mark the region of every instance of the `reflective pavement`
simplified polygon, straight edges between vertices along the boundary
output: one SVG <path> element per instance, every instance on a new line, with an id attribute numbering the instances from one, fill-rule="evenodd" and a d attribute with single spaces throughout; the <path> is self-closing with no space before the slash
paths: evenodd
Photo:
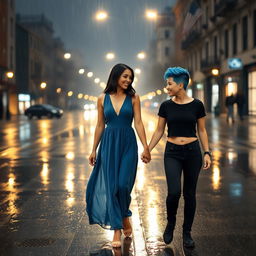
<path id="1" fill-rule="evenodd" d="M 166 222 L 165 198 L 166 194 L 166 184 L 163 166 L 163 154 L 166 138 L 162 139 L 152 153 L 152 162 L 146 165 L 139 161 L 136 183 L 132 194 L 133 198 L 131 208 L 133 213 L 132 222 L 134 231 L 133 239 L 124 239 L 121 250 L 111 250 L 110 242 L 112 238 L 112 231 L 104 230 L 97 226 L 90 226 L 85 212 L 85 189 L 92 168 L 88 164 L 87 159 L 92 148 L 94 129 L 96 118 L 96 111 L 66 113 L 60 121 L 55 119 L 27 120 L 22 118 L 8 122 L 0 121 L 0 255 L 111 255 L 122 256 L 167 255 L 187 255 L 210 256 L 222 255 L 226 256 L 235 255 L 252 256 L 256 254 L 256 204 L 255 200 L 256 184 L 256 117 L 246 118 L 242 123 L 238 120 L 234 125 L 225 123 L 225 117 L 218 118 L 208 115 L 207 122 L 207 129 L 213 156 L 213 166 L 209 171 L 201 171 L 198 185 L 197 196 L 197 212 L 194 223 L 192 234 L 197 246 L 191 251 L 182 249 L 181 229 L 183 218 L 183 198 L 181 198 L 173 244 L 167 246 L 163 243 L 162 235 Z M 143 119 L 148 139 L 149 140 L 156 126 L 157 118 L 155 113 L 143 110 Z M 143 151 L 138 139 L 139 151 Z"/>

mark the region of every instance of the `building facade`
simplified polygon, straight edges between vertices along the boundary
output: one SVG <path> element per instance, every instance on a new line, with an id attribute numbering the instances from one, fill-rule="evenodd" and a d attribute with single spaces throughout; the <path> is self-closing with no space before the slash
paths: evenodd
<path id="1" fill-rule="evenodd" d="M 167 68 L 174 65 L 175 47 L 174 43 L 175 31 L 175 17 L 171 7 L 166 7 L 158 16 L 156 21 L 155 28 L 155 37 L 151 40 L 148 51 L 147 62 L 145 65 L 145 71 L 144 71 L 147 75 L 144 79 L 143 83 L 146 85 L 145 92 L 161 89 L 165 86 L 165 82 L 163 78 L 164 73 Z M 166 94 L 162 94 L 157 97 L 156 101 L 162 101 L 166 98 Z"/>
<path id="2" fill-rule="evenodd" d="M 0 55 L 0 119 L 9 119 L 11 115 L 16 115 L 18 110 L 17 105 L 16 79 L 15 73 L 16 75 L 15 50 L 15 0 L 0 0 Z"/>
<path id="3" fill-rule="evenodd" d="M 226 111 L 225 104 L 225 98 L 232 94 L 236 95 L 239 94 L 244 100 L 244 114 L 256 114 L 256 75 L 255 71 L 256 61 L 256 2 L 249 0 L 205 0 L 203 1 L 178 1 L 174 9 L 176 17 L 180 19 L 178 33 L 176 35 L 176 43 L 181 46 L 176 58 L 179 62 L 190 70 L 192 78 L 192 88 L 194 96 L 201 99 L 205 102 L 208 111 L 217 113 L 219 110 L 222 114 Z M 186 20 L 188 13 L 190 20 L 190 26 L 187 27 Z"/>

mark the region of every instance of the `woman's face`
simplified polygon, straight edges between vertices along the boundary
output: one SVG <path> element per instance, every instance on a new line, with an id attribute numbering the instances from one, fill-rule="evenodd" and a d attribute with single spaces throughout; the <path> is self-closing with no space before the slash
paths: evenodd
<path id="1" fill-rule="evenodd" d="M 129 69 L 125 69 L 123 73 L 121 75 L 118 81 L 118 87 L 119 85 L 122 89 L 126 90 L 128 87 L 132 82 L 132 73 Z"/>
<path id="2" fill-rule="evenodd" d="M 168 92 L 169 97 L 170 96 L 174 96 L 182 89 L 182 85 L 176 83 L 173 79 L 173 77 L 169 77 L 167 80 L 167 84 L 166 88 Z"/>

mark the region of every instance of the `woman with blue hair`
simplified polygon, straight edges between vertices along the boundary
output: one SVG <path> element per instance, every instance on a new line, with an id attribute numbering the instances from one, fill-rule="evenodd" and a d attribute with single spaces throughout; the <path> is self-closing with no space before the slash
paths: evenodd
<path id="1" fill-rule="evenodd" d="M 163 238 L 166 244 L 171 243 L 176 221 L 176 216 L 179 200 L 181 193 L 181 175 L 183 171 L 184 180 L 183 185 L 183 195 L 185 203 L 184 210 L 183 235 L 183 246 L 193 248 L 195 244 L 191 236 L 191 229 L 194 218 L 196 207 L 196 190 L 197 182 L 203 159 L 203 169 L 208 169 L 211 164 L 211 155 L 209 151 L 208 137 L 205 126 L 205 109 L 203 103 L 199 100 L 188 96 L 186 92 L 190 77 L 189 73 L 186 69 L 179 67 L 173 67 L 167 69 L 163 77 L 167 82 L 168 95 L 172 97 L 161 104 L 158 115 L 159 115 L 157 127 L 151 139 L 149 146 L 150 152 L 155 147 L 163 135 L 167 123 L 168 129 L 167 141 L 164 156 L 164 163 L 167 182 L 168 192 L 166 201 L 167 211 L 167 225 L 164 232 Z M 202 158 L 199 142 L 197 136 L 196 129 L 204 151 L 204 158 Z M 147 157 L 142 154 L 142 159 Z"/>

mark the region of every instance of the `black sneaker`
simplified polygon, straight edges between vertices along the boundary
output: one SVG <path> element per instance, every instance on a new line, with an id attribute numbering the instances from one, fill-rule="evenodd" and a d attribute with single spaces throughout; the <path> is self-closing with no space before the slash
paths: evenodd
<path id="1" fill-rule="evenodd" d="M 173 237 L 174 225 L 169 223 L 168 222 L 164 232 L 163 237 L 164 242 L 167 244 L 171 243 L 173 239 Z"/>
<path id="2" fill-rule="evenodd" d="M 193 248 L 195 247 L 195 243 L 192 238 L 191 235 L 190 231 L 183 231 L 183 246 L 187 248 Z"/>

